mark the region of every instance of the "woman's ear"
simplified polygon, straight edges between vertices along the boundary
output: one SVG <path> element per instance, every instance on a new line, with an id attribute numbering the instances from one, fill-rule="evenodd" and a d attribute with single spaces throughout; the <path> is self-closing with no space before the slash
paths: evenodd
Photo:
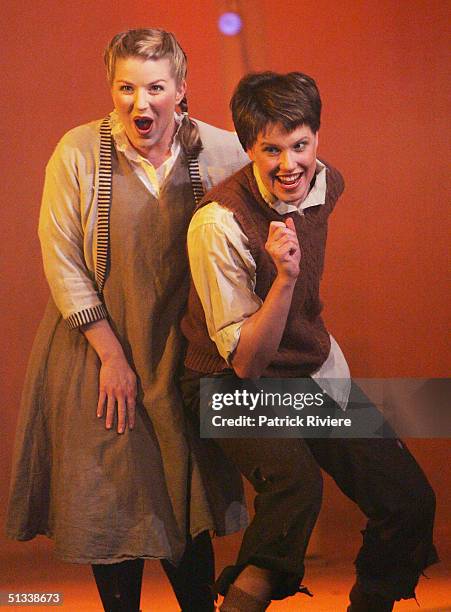
<path id="1" fill-rule="evenodd" d="M 186 94 L 186 81 L 184 80 L 183 79 L 177 88 L 176 95 L 176 104 L 178 105 Z"/>

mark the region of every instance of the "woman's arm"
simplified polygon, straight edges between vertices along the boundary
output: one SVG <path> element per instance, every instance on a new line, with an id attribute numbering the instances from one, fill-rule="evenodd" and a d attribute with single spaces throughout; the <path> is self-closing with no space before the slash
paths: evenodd
<path id="1" fill-rule="evenodd" d="M 65 135 L 56 148 L 47 165 L 39 221 L 39 235 L 45 274 L 55 303 L 68 325 L 72 328 L 107 317 L 107 312 L 98 294 L 94 278 L 93 261 L 87 262 L 85 256 L 85 247 L 89 249 L 87 256 L 92 258 L 92 242 L 89 238 L 94 229 L 91 219 L 95 214 L 93 198 L 95 198 L 94 186 L 97 163 L 94 149 L 99 145 L 95 133 L 86 132 L 88 126 L 81 126 Z"/>
<path id="2" fill-rule="evenodd" d="M 40 216 L 39 233 L 46 277 L 54 300 L 63 317 L 75 333 L 83 333 L 101 360 L 97 414 L 103 416 L 106 404 L 106 428 L 112 428 L 117 403 L 118 419 L 117 431 L 122 434 L 127 423 L 131 429 L 135 422 L 136 376 L 128 364 L 120 343 L 106 319 L 108 313 L 98 294 L 92 273 L 88 270 L 84 255 L 84 239 L 86 230 L 81 221 L 81 197 L 92 197 L 89 181 L 95 167 L 91 149 L 96 146 L 95 137 L 84 135 L 84 150 L 80 145 L 82 127 L 72 131 L 62 139 L 48 163 Z M 87 146 L 92 139 L 92 147 Z"/>
<path id="3" fill-rule="evenodd" d="M 113 425 L 117 405 L 117 412 L 118 418 L 117 429 L 118 433 L 124 433 L 127 423 L 130 430 L 134 428 L 135 422 L 135 407 L 137 387 L 136 382 L 136 375 L 129 365 L 119 341 L 110 326 L 107 320 L 101 320 L 82 327 L 81 329 L 90 344 L 97 354 L 101 362 L 99 382 L 99 396 L 97 408 L 97 417 L 103 417 L 106 404 L 106 428 L 110 429 Z"/>
<path id="4" fill-rule="evenodd" d="M 250 252 L 247 239 L 230 211 L 213 202 L 200 209 L 193 217 L 188 232 L 188 249 L 192 278 L 204 311 L 209 336 L 216 345 L 220 354 L 241 377 L 258 377 L 270 362 L 278 348 L 286 323 L 294 286 L 299 272 L 300 250 L 292 220 L 288 218 L 287 223 L 275 223 L 270 226 L 266 248 L 276 262 L 278 273 L 264 303 L 255 293 L 256 264 Z"/>
<path id="5" fill-rule="evenodd" d="M 270 363 L 278 349 L 285 328 L 293 294 L 294 287 L 299 274 L 300 250 L 293 220 L 289 217 L 285 224 L 281 222 L 271 222 L 265 247 L 276 265 L 277 275 L 260 309 L 247 319 L 242 326 L 239 340 L 232 358 L 232 365 L 237 375 L 241 378 L 258 378 Z"/>

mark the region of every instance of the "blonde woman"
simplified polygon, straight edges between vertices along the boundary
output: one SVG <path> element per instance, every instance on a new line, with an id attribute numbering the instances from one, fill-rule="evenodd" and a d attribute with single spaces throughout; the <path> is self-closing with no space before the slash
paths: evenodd
<path id="1" fill-rule="evenodd" d="M 139 610 L 143 559 L 160 558 L 183 610 L 212 610 L 213 555 L 208 530 L 222 534 L 239 529 L 246 521 L 239 476 L 210 448 L 201 449 L 185 420 L 175 380 L 183 355 L 179 323 L 188 292 L 188 266 L 185 251 L 186 230 L 196 201 L 205 190 L 247 162 L 235 135 L 188 118 L 186 96 L 186 56 L 173 35 L 157 28 L 126 31 L 114 37 L 104 52 L 114 109 L 108 117 L 70 130 L 60 141 L 47 166 L 39 229 L 45 270 L 52 296 L 35 340 L 25 384 L 17 435 L 7 531 L 12 538 L 26 541 L 41 533 L 53 538 L 57 555 L 65 561 L 91 564 L 105 610 Z M 215 462 L 215 479 L 202 471 L 202 464 Z M 221 487 L 221 475 L 227 476 L 227 487 Z"/>

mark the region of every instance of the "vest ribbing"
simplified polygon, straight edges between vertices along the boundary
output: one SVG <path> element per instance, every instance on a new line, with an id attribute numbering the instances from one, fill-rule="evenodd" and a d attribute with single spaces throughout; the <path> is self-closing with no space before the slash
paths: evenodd
<path id="1" fill-rule="evenodd" d="M 325 204 L 306 208 L 302 215 L 290 213 L 281 216 L 263 200 L 256 183 L 251 164 L 244 168 L 210 191 L 200 203 L 199 208 L 211 202 L 217 202 L 231 211 L 249 241 L 249 249 L 256 265 L 256 282 L 255 293 L 264 301 L 277 274 L 276 268 L 265 247 L 270 221 L 285 221 L 288 216 L 293 219 L 301 249 L 300 273 L 294 291 L 286 325 L 278 351 L 263 375 L 267 377 L 299 377 L 309 375 L 320 367 L 327 357 L 330 349 L 330 339 L 321 317 L 322 306 L 319 289 L 324 263 L 328 218 L 344 188 L 343 180 L 339 172 L 331 167 L 327 167 L 327 186 Z M 218 372 L 229 367 L 218 351 L 213 341 L 209 338 L 202 305 L 194 286 L 191 281 L 188 309 L 182 321 L 182 330 L 189 342 L 185 362 L 186 367 L 207 374 Z"/>

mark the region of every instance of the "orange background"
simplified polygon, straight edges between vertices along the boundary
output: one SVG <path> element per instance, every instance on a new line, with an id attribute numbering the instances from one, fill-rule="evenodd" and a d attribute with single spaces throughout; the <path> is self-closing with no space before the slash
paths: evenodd
<path id="1" fill-rule="evenodd" d="M 5 504 L 14 429 L 27 356 L 48 295 L 42 271 L 36 229 L 45 163 L 60 136 L 73 126 L 105 115 L 111 108 L 102 61 L 103 47 L 114 34 L 129 27 L 158 26 L 174 31 L 189 57 L 188 98 L 192 115 L 222 127 L 231 127 L 227 106 L 233 85 L 246 69 L 301 70 L 315 77 L 322 93 L 324 108 L 319 153 L 343 172 L 348 187 L 332 219 L 323 289 L 328 325 L 342 346 L 356 377 L 442 377 L 450 373 L 446 337 L 449 327 L 445 273 L 447 262 L 449 193 L 446 169 L 448 152 L 446 103 L 449 99 L 447 68 L 449 15 L 444 0 L 367 0 L 243 1 L 245 28 L 241 39 L 227 39 L 218 32 L 216 20 L 223 7 L 240 4 L 210 0 L 160 2 L 43 0 L 32 4 L 19 0 L 8 0 L 3 6 L 1 93 L 2 97 L 1 160 L 2 335 L 2 378 L 1 509 Z M 447 534 L 451 498 L 448 475 L 449 441 L 414 441 L 411 445 L 439 495 L 438 534 Z M 325 514 L 344 527 L 356 515 L 350 504 L 328 484 Z M 8 543 L 11 550 L 23 544 Z"/>

